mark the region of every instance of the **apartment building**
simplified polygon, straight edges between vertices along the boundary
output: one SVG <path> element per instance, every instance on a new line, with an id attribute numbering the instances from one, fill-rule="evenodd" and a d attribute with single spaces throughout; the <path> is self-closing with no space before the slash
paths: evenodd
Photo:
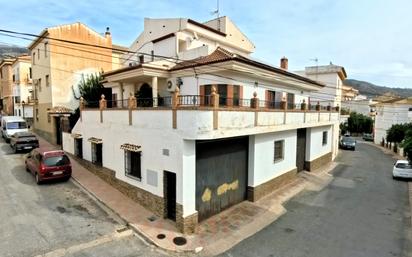
<path id="1" fill-rule="evenodd" d="M 19 116 L 25 118 L 32 125 L 33 119 L 33 108 L 34 104 L 33 93 L 32 81 L 31 58 L 29 55 L 24 55 L 22 56 L 16 57 L 12 64 L 12 68 L 13 94 L 13 111 L 15 116 Z"/>
<path id="2" fill-rule="evenodd" d="M 80 22 L 77 22 L 72 24 L 62 25 L 44 29 L 39 35 L 28 47 L 30 51 L 32 63 L 33 88 L 34 96 L 36 103 L 34 109 L 34 130 L 51 142 L 58 144 L 61 143 L 62 122 L 69 116 L 70 116 L 79 105 L 78 100 L 79 95 L 78 84 L 83 77 L 88 75 L 111 70 L 120 66 L 119 55 L 117 52 L 113 56 L 111 35 L 108 29 L 103 35 L 93 30 Z"/>
<path id="3" fill-rule="evenodd" d="M 0 63 L 0 87 L 1 95 L 2 113 L 5 115 L 13 115 L 14 111 L 13 110 L 13 77 L 12 64 L 14 60 L 15 59 L 9 58 L 5 58 L 7 59 L 3 59 Z"/>

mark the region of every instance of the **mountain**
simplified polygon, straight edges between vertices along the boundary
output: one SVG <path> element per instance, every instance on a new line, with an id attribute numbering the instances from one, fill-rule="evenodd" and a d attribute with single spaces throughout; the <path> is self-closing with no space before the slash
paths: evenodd
<path id="1" fill-rule="evenodd" d="M 5 58 L 18 56 L 23 54 L 27 54 L 29 49 L 16 46 L 14 46 L 4 45 L 0 44 L 0 60 Z"/>
<path id="2" fill-rule="evenodd" d="M 367 98 L 372 98 L 378 96 L 386 94 L 389 95 L 393 95 L 403 97 L 411 97 L 412 95 L 412 89 L 404 88 L 394 88 L 383 86 L 376 85 L 365 81 L 363 81 L 352 79 L 346 79 L 343 83 L 348 86 L 350 86 L 358 90 L 361 95 L 365 95 L 369 97 Z"/>

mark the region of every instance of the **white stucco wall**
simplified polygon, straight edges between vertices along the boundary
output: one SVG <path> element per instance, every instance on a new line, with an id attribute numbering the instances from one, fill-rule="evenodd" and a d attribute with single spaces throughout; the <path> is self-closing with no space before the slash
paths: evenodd
<path id="1" fill-rule="evenodd" d="M 308 128 L 307 130 L 307 134 L 306 141 L 307 139 L 306 156 L 306 161 L 311 161 L 326 154 L 330 152 L 332 152 L 332 126 L 325 126 L 321 127 L 316 127 Z M 323 133 L 325 131 L 327 131 L 327 144 L 323 145 L 322 143 Z"/>
<path id="2" fill-rule="evenodd" d="M 296 168 L 296 139 L 297 135 L 295 130 L 286 131 L 250 136 L 249 139 L 249 163 L 248 186 L 256 186 L 268 181 L 289 171 Z M 274 163 L 274 142 L 278 140 L 284 140 L 284 159 Z"/>
<path id="3" fill-rule="evenodd" d="M 396 124 L 400 124 L 407 123 L 412 121 L 412 111 L 409 111 L 409 108 L 412 108 L 412 105 L 404 104 L 381 104 L 376 107 L 377 116 L 375 116 L 374 133 L 375 133 L 374 142 L 379 145 L 383 137 L 386 143 L 386 132 L 392 125 Z"/>

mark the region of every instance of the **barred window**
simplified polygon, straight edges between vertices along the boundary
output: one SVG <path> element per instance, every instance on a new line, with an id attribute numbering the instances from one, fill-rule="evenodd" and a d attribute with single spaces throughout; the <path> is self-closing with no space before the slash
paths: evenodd
<path id="1" fill-rule="evenodd" d="M 274 162 L 278 162 L 284 159 L 284 140 L 274 141 Z"/>
<path id="2" fill-rule="evenodd" d="M 141 180 L 141 152 L 139 151 L 140 152 L 129 151 L 125 150 L 125 175 L 136 179 Z"/>
<path id="3" fill-rule="evenodd" d="M 324 131 L 322 137 L 322 145 L 326 145 L 327 143 L 328 132 L 326 131 Z"/>

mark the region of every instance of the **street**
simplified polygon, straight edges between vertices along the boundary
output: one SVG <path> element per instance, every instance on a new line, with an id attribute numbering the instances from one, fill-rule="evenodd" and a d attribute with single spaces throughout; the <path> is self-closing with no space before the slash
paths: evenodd
<path id="1" fill-rule="evenodd" d="M 332 182 L 319 192 L 304 191 L 286 204 L 287 213 L 269 226 L 232 248 L 220 256 L 238 256 L 321 257 L 340 256 L 345 257 L 368 256 L 372 257 L 397 256 L 412 256 L 410 235 L 411 231 L 410 210 L 408 196 L 408 186 L 406 181 L 392 181 L 391 172 L 394 161 L 390 155 L 386 155 L 379 149 L 373 146 L 359 142 L 355 152 L 342 150 L 336 161 L 340 163 L 332 172 L 334 178 Z"/>
<path id="2" fill-rule="evenodd" d="M 153 247 L 147 245 L 138 237 L 131 235 L 116 238 L 116 230 L 125 228 L 124 224 L 114 215 L 107 212 L 71 181 L 47 183 L 39 186 L 35 183 L 33 175 L 25 171 L 23 153 L 14 154 L 9 146 L 0 138 L 0 257 L 20 257 L 44 255 L 49 253 L 49 256 L 76 256 L 80 257 L 105 256 L 164 256 Z M 67 254 L 61 254 L 65 249 Z"/>

